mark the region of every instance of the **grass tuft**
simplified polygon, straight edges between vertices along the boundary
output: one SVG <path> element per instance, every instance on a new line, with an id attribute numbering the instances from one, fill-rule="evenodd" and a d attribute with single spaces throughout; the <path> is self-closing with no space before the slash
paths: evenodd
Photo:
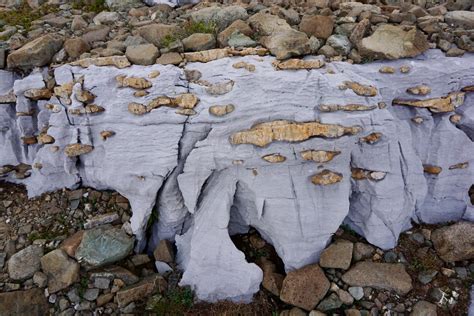
<path id="1" fill-rule="evenodd" d="M 183 315 L 187 312 L 193 307 L 194 295 L 191 289 L 187 287 L 179 287 L 169 291 L 163 296 L 158 296 L 152 297 L 148 304 L 147 309 L 159 315 Z"/>
<path id="2" fill-rule="evenodd" d="M 3 20 L 8 25 L 17 26 L 21 26 L 27 31 L 31 29 L 32 22 L 48 14 L 58 12 L 60 7 L 54 5 L 44 4 L 39 8 L 34 10 L 30 8 L 26 2 L 21 6 L 14 10 L 4 11 L 0 11 L 0 20 Z"/>
<path id="3" fill-rule="evenodd" d="M 74 0 L 72 4 L 72 8 L 74 9 L 81 10 L 88 12 L 101 13 L 99 12 L 105 11 L 108 9 L 105 0 Z"/>

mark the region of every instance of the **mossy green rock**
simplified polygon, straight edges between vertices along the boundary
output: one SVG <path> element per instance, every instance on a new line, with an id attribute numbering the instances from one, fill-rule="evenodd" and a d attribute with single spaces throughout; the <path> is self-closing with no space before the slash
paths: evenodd
<path id="1" fill-rule="evenodd" d="M 116 262 L 124 258 L 132 251 L 134 243 L 134 238 L 128 236 L 123 230 L 116 228 L 105 226 L 107 227 L 100 227 L 86 231 L 78 248 L 75 255 L 77 260 L 92 267 L 97 267 Z"/>

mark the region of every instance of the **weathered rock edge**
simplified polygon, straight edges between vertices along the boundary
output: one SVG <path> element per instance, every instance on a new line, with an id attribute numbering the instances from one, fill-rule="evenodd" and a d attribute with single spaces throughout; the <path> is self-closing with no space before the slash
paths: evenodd
<path id="1" fill-rule="evenodd" d="M 273 67 L 274 58 L 253 56 L 220 59 L 207 63 L 190 63 L 183 69 L 172 66 L 134 66 L 123 68 L 65 65 L 54 70 L 56 85 L 53 98 L 35 101 L 24 96 L 38 95 L 28 90 L 45 88 L 46 71 L 35 72 L 22 79 L 9 72 L 0 71 L 0 172 L 7 181 L 26 184 L 30 196 L 57 189 L 83 186 L 116 190 L 129 199 L 133 212 L 131 227 L 138 240 L 137 250 L 146 247 L 145 228 L 152 210 L 159 212 L 159 221 L 153 224 L 150 247 L 162 239 L 175 239 L 178 247 L 178 260 L 184 272 L 181 284 L 191 284 L 200 299 L 214 301 L 221 299 L 248 300 L 259 288 L 263 273 L 256 265 L 247 263 L 243 255 L 231 242 L 229 234 L 242 233 L 253 225 L 276 249 L 288 271 L 316 262 L 333 233 L 344 221 L 371 243 L 385 249 L 395 246 L 399 233 L 410 226 L 410 220 L 431 223 L 462 219 L 474 220 L 474 209 L 469 200 L 468 190 L 474 181 L 474 96 L 468 87 L 474 86 L 474 55 L 468 54 L 461 58 L 446 58 L 438 51 L 430 51 L 418 58 L 357 65 L 333 63 L 321 69 L 280 71 Z M 148 78 L 152 85 L 146 92 L 118 84 L 116 76 Z M 430 86 L 432 92 L 425 96 L 411 95 L 406 90 L 422 84 Z M 210 106 L 233 104 L 233 110 L 221 116 L 213 115 Z M 186 79 L 185 70 L 198 70 L 202 76 L 193 82 Z M 255 72 L 231 66 L 240 61 L 255 65 Z M 398 70 L 393 74 L 379 73 L 381 66 L 390 66 Z M 129 103 L 143 104 L 143 111 L 129 112 Z M 190 108 L 187 95 L 193 94 L 200 101 Z M 410 65 L 410 73 L 398 71 L 401 65 Z M 427 104 L 408 102 L 430 98 Z M 404 100 L 403 104 L 392 104 L 393 99 Z M 465 94 L 452 96 L 464 89 Z"/>

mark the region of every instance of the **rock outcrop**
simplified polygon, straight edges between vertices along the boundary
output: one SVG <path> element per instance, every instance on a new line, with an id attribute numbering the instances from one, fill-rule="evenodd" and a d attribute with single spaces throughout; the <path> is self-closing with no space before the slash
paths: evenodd
<path id="1" fill-rule="evenodd" d="M 264 274 L 258 266 L 248 262 L 231 241 L 230 235 L 245 232 L 252 226 L 274 246 L 288 272 L 316 262 L 331 236 L 343 222 L 384 250 L 395 246 L 400 232 L 410 227 L 411 220 L 431 223 L 474 218 L 474 209 L 467 194 L 474 177 L 474 131 L 473 94 L 466 90 L 462 100 L 458 97 L 461 90 L 474 84 L 474 55 L 447 59 L 439 51 L 429 51 L 416 59 L 380 62 L 358 65 L 336 62 L 331 64 L 329 71 L 318 62 L 307 69 L 300 63 L 275 69 L 275 58 L 268 56 L 231 57 L 228 49 L 185 54 L 189 62 L 183 69 L 170 65 L 130 66 L 126 58 L 117 56 L 86 59 L 54 69 L 55 93 L 51 98 L 35 100 L 27 97 L 32 89 L 49 89 L 47 71 L 36 71 L 22 79 L 5 70 L 0 73 L 0 121 L 0 176 L 8 181 L 26 184 L 31 197 L 56 189 L 84 186 L 118 191 L 129 200 L 132 208 L 131 228 L 137 239 L 137 251 L 147 246 L 152 252 L 161 239 L 176 240 L 178 261 L 184 272 L 181 284 L 193 286 L 198 298 L 211 301 L 227 298 L 246 301 L 258 290 Z M 432 89 L 426 96 L 410 94 L 407 89 L 424 84 Z M 380 73 L 379 68 L 386 66 L 397 69 L 408 64 L 410 72 Z M 131 103 L 143 105 L 144 116 L 128 110 Z M 254 71 L 232 67 L 238 62 L 255 65 Z M 147 82 L 124 84 L 124 78 L 146 78 Z M 197 80 L 186 80 L 185 70 L 201 74 Z M 280 21 L 274 26 L 252 25 L 271 34 Z M 423 172 L 426 165 L 439 167 L 439 173 Z M 159 221 L 147 225 L 153 211 L 159 214 Z M 87 240 L 83 239 L 75 258 L 81 257 Z M 402 294 L 409 289 L 405 284 L 397 290 Z M 369 280 L 363 284 L 377 286 L 377 280 Z M 130 248 L 128 239 L 125 243 L 123 254 Z M 89 91 L 94 98 L 87 98 L 82 91 Z M 146 226 L 153 235 L 147 241 Z M 315 298 L 304 309 L 318 303 Z M 337 105 L 326 110 L 320 105 Z M 90 110 L 93 103 L 100 111 Z"/>

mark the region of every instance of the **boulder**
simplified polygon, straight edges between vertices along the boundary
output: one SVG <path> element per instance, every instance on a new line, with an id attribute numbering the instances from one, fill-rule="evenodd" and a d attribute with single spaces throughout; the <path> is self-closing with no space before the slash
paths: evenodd
<path id="1" fill-rule="evenodd" d="M 124 307 L 133 301 L 142 300 L 147 297 L 156 292 L 162 293 L 166 290 L 167 286 L 167 282 L 161 275 L 155 274 L 156 275 L 149 276 L 137 283 L 120 290 L 116 295 L 116 300 L 120 308 Z"/>
<path id="2" fill-rule="evenodd" d="M 285 30 L 263 38 L 261 40 L 264 46 L 269 49 L 272 54 L 278 59 L 287 59 L 291 57 L 305 55 L 311 52 L 308 37 L 304 33 L 291 29 Z"/>
<path id="3" fill-rule="evenodd" d="M 356 242 L 354 245 L 353 250 L 353 260 L 355 261 L 359 261 L 365 259 L 370 258 L 375 251 L 374 247 L 368 244 L 360 242 Z"/>
<path id="4" fill-rule="evenodd" d="M 31 290 L 8 292 L 4 293 L 0 293 L 0 312 L 2 316 L 32 315 L 48 315 L 49 309 L 48 302 L 44 294 L 43 289 L 36 288 Z"/>
<path id="5" fill-rule="evenodd" d="M 168 65 L 179 65 L 182 61 L 183 63 L 183 58 L 181 54 L 176 52 L 168 52 L 170 53 L 165 53 L 160 56 L 156 61 L 157 64 Z"/>
<path id="6" fill-rule="evenodd" d="M 466 30 L 473 29 L 474 29 L 474 11 L 450 11 L 445 14 L 444 18 L 445 22 L 456 27 L 460 27 L 466 29 Z"/>
<path id="7" fill-rule="evenodd" d="M 119 14 L 116 12 L 114 12 L 102 11 L 93 18 L 93 22 L 97 25 L 106 24 L 112 24 L 118 20 L 119 18 Z"/>
<path id="8" fill-rule="evenodd" d="M 217 26 L 218 30 L 223 30 L 237 20 L 246 20 L 248 17 L 247 11 L 243 7 L 236 5 L 226 6 L 222 7 L 216 6 L 212 6 L 195 11 L 190 14 L 191 19 L 195 22 L 199 22 L 204 23 L 209 25 L 214 24 Z"/>
<path id="9" fill-rule="evenodd" d="M 135 7 L 143 5 L 141 0 L 106 0 L 105 2 L 109 8 L 115 10 L 124 11 L 132 7 Z"/>
<path id="10" fill-rule="evenodd" d="M 249 25 L 245 22 L 241 20 L 236 20 L 230 25 L 228 27 L 218 34 L 217 40 L 220 47 L 224 47 L 227 46 L 227 43 L 229 39 L 233 34 L 234 32 L 238 31 L 242 34 L 248 36 L 252 36 L 253 32 Z"/>
<path id="11" fill-rule="evenodd" d="M 89 51 L 90 50 L 90 46 L 89 45 L 86 41 L 81 38 L 73 38 L 65 41 L 64 46 L 65 51 L 68 55 L 69 56 L 73 58 L 77 58 L 82 54 Z"/>
<path id="12" fill-rule="evenodd" d="M 84 19 L 82 16 L 76 15 L 73 19 L 71 25 L 71 30 L 73 31 L 77 31 L 85 29 L 88 25 L 88 24 Z"/>
<path id="13" fill-rule="evenodd" d="M 381 59 L 396 59 L 416 56 L 424 52 L 429 49 L 429 44 L 422 32 L 414 28 L 408 31 L 403 30 L 403 28 L 399 26 L 385 24 L 378 27 L 374 33 L 370 36 L 362 39 L 358 48 L 361 55 L 363 56 Z"/>
<path id="14" fill-rule="evenodd" d="M 84 232 L 85 231 L 81 230 L 77 232 L 70 236 L 61 243 L 60 248 L 64 250 L 69 256 L 74 257 L 77 249 L 81 242 Z"/>
<path id="15" fill-rule="evenodd" d="M 14 254 L 7 262 L 7 266 L 9 277 L 14 280 L 24 280 L 32 277 L 36 271 L 40 270 L 40 259 L 43 254 L 43 248 L 36 245 L 32 245 Z"/>
<path id="16" fill-rule="evenodd" d="M 254 47 L 257 46 L 257 43 L 249 37 L 243 34 L 238 31 L 235 31 L 230 37 L 228 41 L 228 45 L 231 47 L 236 48 L 250 47 Z"/>
<path id="17" fill-rule="evenodd" d="M 0 0 L 0 7 L 11 8 L 17 8 L 21 6 L 25 1 L 26 0 Z"/>
<path id="18" fill-rule="evenodd" d="M 309 37 L 314 36 L 321 39 L 327 39 L 332 34 L 334 26 L 334 19 L 332 16 L 314 15 L 304 15 L 299 25 L 299 30 L 307 34 Z"/>
<path id="19" fill-rule="evenodd" d="M 431 239 L 438 254 L 444 261 L 451 262 L 466 260 L 470 260 L 474 258 L 474 223 L 462 221 L 455 224 L 437 229 L 431 233 Z"/>
<path id="20" fill-rule="evenodd" d="M 7 58 L 7 62 L 8 68 L 18 68 L 26 70 L 35 67 L 39 67 L 48 65 L 55 54 L 61 49 L 63 42 L 62 38 L 58 35 L 54 34 L 49 34 L 40 37 L 30 42 L 18 49 L 10 53 Z"/>
<path id="21" fill-rule="evenodd" d="M 352 286 L 371 287 L 386 290 L 393 291 L 401 295 L 406 295 L 412 288 L 412 281 L 410 275 L 407 273 L 403 264 L 376 263 L 376 262 L 363 261 L 358 263 L 342 276 L 342 280 L 346 283 Z"/>
<path id="22" fill-rule="evenodd" d="M 178 33 L 180 29 L 177 25 L 155 24 L 149 24 L 138 28 L 138 32 L 140 36 L 150 43 L 154 44 L 157 47 L 161 47 L 162 41 L 168 36 L 172 36 Z"/>
<path id="23" fill-rule="evenodd" d="M 159 56 L 159 50 L 155 45 L 151 44 L 140 44 L 142 45 L 128 46 L 125 53 L 128 60 L 134 64 L 141 65 L 149 65 L 154 64 Z"/>
<path id="24" fill-rule="evenodd" d="M 315 308 L 318 303 L 325 295 L 329 289 L 330 284 L 323 271 L 317 264 L 312 264 L 296 270 L 289 272 L 283 281 L 280 295 L 280 299 L 284 302 L 304 309 L 309 311 Z"/>
<path id="25" fill-rule="evenodd" d="M 131 251 L 135 241 L 130 237 L 121 229 L 104 226 L 85 231 L 80 244 L 76 251 L 75 256 L 78 261 L 82 263 L 83 262 L 92 267 L 97 267 L 118 261 L 126 257 Z"/>
<path id="26" fill-rule="evenodd" d="M 101 26 L 97 26 L 88 29 L 89 31 L 82 36 L 82 39 L 88 43 L 89 45 L 93 45 L 94 42 L 105 41 L 110 31 L 110 27 L 109 26 L 99 25 Z"/>
<path id="27" fill-rule="evenodd" d="M 334 268 L 346 270 L 349 268 L 351 263 L 353 250 L 353 243 L 345 240 L 338 240 L 332 244 L 321 253 L 319 265 L 322 267 L 325 268 Z"/>
<path id="28" fill-rule="evenodd" d="M 195 33 L 183 39 L 182 41 L 185 51 L 200 51 L 215 48 L 216 44 L 216 40 L 213 34 L 203 33 Z"/>
<path id="29" fill-rule="evenodd" d="M 410 315 L 411 316 L 437 316 L 437 307 L 436 305 L 426 301 L 421 300 L 423 301 L 418 301 L 413 307 L 413 309 Z"/>
<path id="30" fill-rule="evenodd" d="M 326 44 L 330 46 L 335 49 L 336 52 L 341 55 L 348 55 L 352 47 L 352 45 L 347 36 L 335 34 L 336 35 L 332 35 L 327 39 Z"/>
<path id="31" fill-rule="evenodd" d="M 78 263 L 74 260 L 68 257 L 65 251 L 61 249 L 56 249 L 43 256 L 41 259 L 41 267 L 43 271 L 48 277 L 48 289 L 49 293 L 54 293 L 59 291 L 68 287 L 75 282 L 79 280 L 79 271 L 80 267 Z"/>
<path id="32" fill-rule="evenodd" d="M 282 19 L 277 16 L 266 13 L 260 12 L 248 18 L 248 21 L 253 30 L 262 36 L 267 36 L 292 29 L 290 25 L 283 19 Z"/>
<path id="33" fill-rule="evenodd" d="M 164 262 L 168 263 L 172 263 L 174 262 L 174 258 L 175 256 L 173 246 L 169 240 L 161 240 L 158 244 L 153 253 L 155 260 Z"/>

